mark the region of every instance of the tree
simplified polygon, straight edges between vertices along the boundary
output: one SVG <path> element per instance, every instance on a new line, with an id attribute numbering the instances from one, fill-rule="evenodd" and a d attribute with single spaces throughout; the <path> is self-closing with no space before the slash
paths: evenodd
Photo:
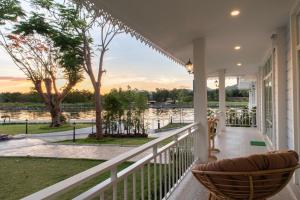
<path id="1" fill-rule="evenodd" d="M 117 129 L 118 133 L 120 132 L 121 120 L 123 113 L 124 115 L 124 109 L 121 100 L 120 96 L 120 92 L 115 89 L 113 90 L 111 90 L 111 92 L 105 95 L 103 101 L 103 107 L 106 112 L 105 111 L 106 126 L 106 130 L 109 129 L 109 132 L 114 129 L 111 126 L 117 123 L 118 125 Z"/>
<path id="2" fill-rule="evenodd" d="M 73 28 L 75 33 L 81 37 L 83 41 L 82 50 L 83 54 L 84 64 L 83 68 L 89 77 L 94 91 L 95 106 L 96 116 L 96 136 L 99 140 L 103 135 L 102 130 L 102 119 L 101 88 L 102 77 L 105 70 L 103 69 L 104 63 L 104 58 L 109 49 L 109 45 L 110 45 L 115 36 L 123 32 L 118 26 L 114 26 L 110 21 L 106 20 L 104 16 L 98 16 L 94 10 L 88 10 L 85 5 L 73 4 L 72 2 L 68 2 L 66 7 L 64 8 L 65 18 L 66 24 Z"/>
<path id="3" fill-rule="evenodd" d="M 55 4 L 50 0 L 33 0 L 32 3 L 37 9 L 28 16 L 23 16 L 22 20 L 14 22 L 14 29 L 7 34 L 0 32 L 2 38 L 0 44 L 11 57 L 17 66 L 27 77 L 33 84 L 35 89 L 42 99 L 51 114 L 52 121 L 51 126 L 56 127 L 62 125 L 62 115 L 61 104 L 63 100 L 73 87 L 83 78 L 82 71 L 83 60 L 81 56 L 82 54 L 79 47 L 81 43 L 80 37 L 72 35 L 69 29 L 64 26 L 64 23 L 59 5 Z M 60 89 L 58 85 L 58 79 L 63 79 L 65 83 Z M 48 12 L 48 15 L 43 14 L 46 10 L 50 11 L 50 8 L 59 12 Z"/>
<path id="4" fill-rule="evenodd" d="M 104 118 L 105 125 L 106 129 L 105 133 L 113 133 L 117 130 L 118 135 L 122 130 L 122 124 L 127 134 L 133 133 L 131 131 L 135 134 L 141 133 L 140 131 L 145 134 L 144 118 L 143 114 L 147 107 L 147 93 L 136 90 L 132 90 L 129 86 L 127 90 L 123 91 L 122 89 L 117 90 L 113 88 L 108 94 L 104 95 L 103 100 L 103 107 L 105 111 Z"/>
<path id="5" fill-rule="evenodd" d="M 4 25 L 9 22 L 13 22 L 17 20 L 18 17 L 23 16 L 24 16 L 24 13 L 19 3 L 19 1 L 15 0 L 0 0 L 0 25 Z"/>
<path id="6" fill-rule="evenodd" d="M 89 103 L 94 101 L 93 97 L 93 93 L 87 90 L 79 90 L 75 89 L 77 90 L 72 90 L 66 97 L 64 100 L 64 103 Z"/>
<path id="7" fill-rule="evenodd" d="M 135 126 L 136 128 L 138 133 L 140 132 L 140 128 L 142 128 L 142 132 L 144 135 L 145 131 L 144 118 L 144 113 L 147 108 L 147 97 L 146 93 L 137 91 L 136 90 L 134 98 L 135 106 Z"/>

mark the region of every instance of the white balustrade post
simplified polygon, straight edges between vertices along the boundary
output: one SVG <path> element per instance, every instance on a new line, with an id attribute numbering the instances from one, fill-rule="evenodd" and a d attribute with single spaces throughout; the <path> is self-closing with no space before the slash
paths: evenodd
<path id="1" fill-rule="evenodd" d="M 153 149 L 154 165 L 154 199 L 156 200 L 157 198 L 157 164 L 156 166 L 157 160 L 157 149 L 158 151 L 157 146 L 156 144 L 154 147 L 153 145 Z"/>
<path id="2" fill-rule="evenodd" d="M 219 126 L 218 130 L 222 131 L 223 133 L 226 129 L 226 101 L 225 84 L 225 69 L 222 69 L 218 71 L 219 79 L 219 109 L 220 113 L 219 120 Z"/>
<path id="3" fill-rule="evenodd" d="M 116 167 L 112 169 L 111 170 L 111 180 L 113 184 L 113 200 L 117 200 L 117 169 Z"/>
<path id="4" fill-rule="evenodd" d="M 193 57 L 194 79 L 194 121 L 200 123 L 198 131 L 199 137 L 199 141 L 195 142 L 197 144 L 196 149 L 195 155 L 199 160 L 201 162 L 206 162 L 208 159 L 208 139 L 207 116 L 207 81 L 205 57 L 205 38 L 199 38 L 193 41 Z"/>

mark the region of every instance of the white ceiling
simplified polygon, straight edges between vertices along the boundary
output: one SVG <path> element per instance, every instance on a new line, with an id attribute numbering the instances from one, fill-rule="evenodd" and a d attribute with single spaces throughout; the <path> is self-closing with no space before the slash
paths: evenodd
<path id="1" fill-rule="evenodd" d="M 225 68 L 227 75 L 241 75 L 252 74 L 256 72 L 258 66 L 262 64 L 263 59 L 268 50 L 271 46 L 270 36 L 278 28 L 288 24 L 289 12 L 295 0 L 183 0 L 88 0 L 94 3 L 97 7 L 102 8 L 121 21 L 145 37 L 176 58 L 185 63 L 190 57 L 192 60 L 192 41 L 197 38 L 202 37 L 206 37 L 207 41 L 207 67 L 209 75 L 213 75 L 218 69 Z M 241 12 L 240 16 L 236 17 L 230 16 L 230 11 L 238 8 Z M 232 49 L 236 45 L 241 45 L 242 49 L 238 52 Z M 242 62 L 244 66 L 240 67 L 235 66 L 237 62 Z"/>

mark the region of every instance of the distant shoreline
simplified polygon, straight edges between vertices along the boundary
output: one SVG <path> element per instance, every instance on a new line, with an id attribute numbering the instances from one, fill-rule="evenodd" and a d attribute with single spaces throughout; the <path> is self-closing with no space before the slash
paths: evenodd
<path id="1" fill-rule="evenodd" d="M 2 103 L 4 102 L 0 103 L 0 110 L 13 111 L 27 110 L 38 111 L 45 111 L 46 109 L 45 105 L 41 103 Z M 176 104 L 156 103 L 148 105 L 148 108 L 159 109 L 167 109 L 186 108 L 193 108 L 193 103 Z M 62 109 L 66 111 L 71 110 L 92 110 L 94 109 L 94 105 L 90 103 L 75 103 L 73 104 L 67 103 L 62 105 Z M 248 102 L 242 101 L 238 101 L 234 102 L 226 102 L 227 107 L 234 107 L 238 108 L 240 107 L 244 107 L 248 105 Z M 209 101 L 208 103 L 208 107 L 213 108 L 217 108 L 218 106 L 218 102 L 216 101 Z"/>

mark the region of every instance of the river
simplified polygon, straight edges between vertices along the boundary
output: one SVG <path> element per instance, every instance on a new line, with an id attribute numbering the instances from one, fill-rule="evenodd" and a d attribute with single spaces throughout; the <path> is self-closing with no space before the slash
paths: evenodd
<path id="1" fill-rule="evenodd" d="M 185 108 L 181 109 L 177 108 L 171 109 L 173 108 L 159 109 L 150 108 L 145 111 L 144 117 L 146 122 L 152 127 L 157 127 L 158 121 L 159 120 L 161 126 L 168 124 L 172 118 L 173 122 L 186 122 L 188 123 L 193 121 L 194 113 L 194 108 Z M 29 123 L 32 122 L 49 122 L 51 118 L 49 112 L 37 110 L 0 110 L 0 116 L 8 115 L 11 119 L 11 122 L 23 122 L 27 119 Z M 89 122 L 95 119 L 95 111 L 91 109 L 75 109 L 73 110 L 68 110 L 63 112 L 69 121 L 84 122 Z"/>

